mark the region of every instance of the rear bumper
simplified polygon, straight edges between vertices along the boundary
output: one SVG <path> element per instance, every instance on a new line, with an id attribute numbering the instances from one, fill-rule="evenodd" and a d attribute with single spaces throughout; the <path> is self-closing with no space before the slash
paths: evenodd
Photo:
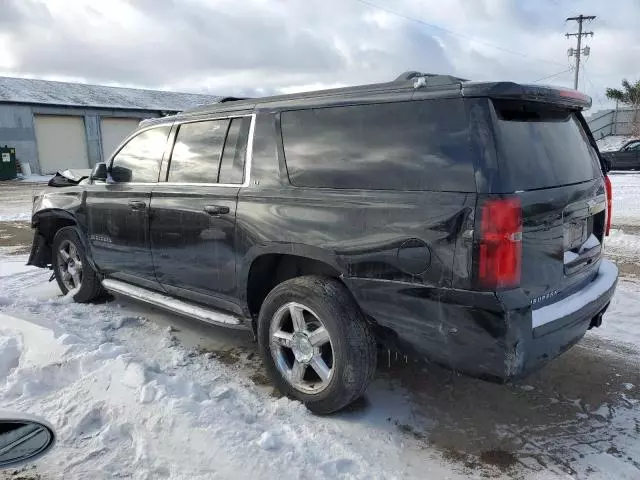
<path id="1" fill-rule="evenodd" d="M 603 258 L 595 278 L 578 292 L 553 304 L 534 310 L 523 293 L 518 290 L 496 293 L 437 288 L 399 282 L 349 278 L 345 280 L 363 310 L 380 326 L 384 341 L 396 347 L 470 375 L 501 382 L 529 373 L 568 349 L 580 340 L 592 324 L 598 324 L 614 293 L 618 276 L 617 266 Z"/>
<path id="2" fill-rule="evenodd" d="M 602 316 L 608 307 L 617 285 L 618 275 L 618 270 L 615 264 L 608 260 L 602 259 L 596 278 L 582 289 L 570 296 L 553 304 L 531 311 L 532 336 L 527 351 L 522 373 L 527 373 L 562 353 L 579 341 L 588 329 L 594 326 L 599 326 L 602 320 Z"/>

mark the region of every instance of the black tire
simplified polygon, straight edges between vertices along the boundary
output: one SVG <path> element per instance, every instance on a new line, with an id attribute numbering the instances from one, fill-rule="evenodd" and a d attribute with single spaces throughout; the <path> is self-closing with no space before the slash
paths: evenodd
<path id="1" fill-rule="evenodd" d="M 303 402 L 310 411 L 319 414 L 326 414 L 334 412 L 348 405 L 362 395 L 374 377 L 377 359 L 377 345 L 372 331 L 355 301 L 344 285 L 336 279 L 318 276 L 303 276 L 286 281 L 278 285 L 268 294 L 261 307 L 258 322 L 258 339 L 259 347 L 266 369 L 277 387 L 283 394 Z M 294 387 L 276 365 L 272 351 L 271 336 L 271 325 L 277 312 L 292 302 L 310 308 L 329 333 L 332 355 L 332 374 L 323 390 L 317 393 L 305 393 Z"/>
<path id="2" fill-rule="evenodd" d="M 59 252 L 63 245 L 73 245 L 81 262 L 81 277 L 80 286 L 77 291 L 73 296 L 74 301 L 80 303 L 89 303 L 101 297 L 105 292 L 102 286 L 99 276 L 88 261 L 84 247 L 76 227 L 68 226 L 57 231 L 53 241 L 52 250 L 52 263 L 55 276 L 60 289 L 64 295 L 68 294 L 70 290 L 63 279 L 63 274 L 60 263 Z"/>

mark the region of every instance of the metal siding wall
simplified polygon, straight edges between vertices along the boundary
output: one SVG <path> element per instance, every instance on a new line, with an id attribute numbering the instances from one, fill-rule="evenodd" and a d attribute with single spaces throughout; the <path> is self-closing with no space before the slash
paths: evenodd
<path id="1" fill-rule="evenodd" d="M 105 109 L 89 107 L 85 108 L 41 105 L 24 105 L 0 103 L 0 145 L 8 145 L 16 148 L 16 155 L 19 160 L 29 162 L 32 172 L 38 174 L 42 172 L 39 161 L 35 134 L 34 119 L 34 114 L 73 116 L 80 116 L 84 117 L 86 132 L 87 151 L 90 167 L 103 160 L 100 118 L 137 118 L 141 120 L 148 118 L 158 117 L 159 113 L 155 111 Z"/>
<path id="2" fill-rule="evenodd" d="M 86 135 L 88 154 L 89 164 L 92 168 L 97 163 L 102 162 L 102 149 L 101 132 L 100 117 L 95 115 L 85 115 L 85 121 Z"/>
<path id="3" fill-rule="evenodd" d="M 0 104 L 0 145 L 6 145 L 16 147 L 16 156 L 18 160 L 28 162 L 31 168 L 34 173 L 39 173 L 40 169 L 38 159 L 33 120 L 33 113 L 31 107 L 27 106 L 6 104 Z"/>

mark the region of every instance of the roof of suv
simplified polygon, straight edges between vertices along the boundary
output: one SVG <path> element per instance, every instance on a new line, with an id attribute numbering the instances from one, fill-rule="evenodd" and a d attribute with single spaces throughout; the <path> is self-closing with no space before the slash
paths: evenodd
<path id="1" fill-rule="evenodd" d="M 282 102 L 324 97 L 335 97 L 366 93 L 380 93 L 396 91 L 405 91 L 423 87 L 451 90 L 459 90 L 461 83 L 468 80 L 448 75 L 431 74 L 409 71 L 402 74 L 391 82 L 387 82 L 353 86 L 338 88 L 256 98 L 240 99 L 231 104 L 227 102 L 202 106 L 182 112 L 183 115 L 199 114 L 229 109 L 230 106 L 237 107 L 251 108 L 256 105 L 278 102 Z"/>
<path id="2" fill-rule="evenodd" d="M 371 84 L 258 98 L 242 98 L 227 97 L 219 103 L 208 105 L 185 111 L 173 116 L 147 120 L 143 124 L 148 125 L 165 122 L 170 119 L 178 120 L 218 113 L 252 110 L 257 107 L 273 104 L 291 103 L 316 99 L 336 100 L 345 97 L 356 96 L 372 96 L 396 93 L 400 94 L 419 90 L 428 92 L 430 98 L 458 95 L 468 97 L 519 98 L 526 100 L 540 101 L 552 99 L 554 103 L 562 104 L 575 108 L 590 108 L 591 98 L 577 91 L 545 86 L 520 84 L 509 82 L 472 82 L 465 79 L 449 75 L 441 75 L 409 71 L 402 74 L 394 80 L 389 82 Z"/>

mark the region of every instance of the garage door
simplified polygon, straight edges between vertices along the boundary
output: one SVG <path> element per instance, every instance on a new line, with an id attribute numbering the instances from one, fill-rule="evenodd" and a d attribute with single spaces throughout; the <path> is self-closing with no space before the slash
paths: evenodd
<path id="1" fill-rule="evenodd" d="M 64 170 L 69 168 L 82 169 L 90 168 L 88 159 L 84 120 L 83 117 L 71 116 L 36 115 L 34 119 L 38 155 L 42 174 L 54 173 L 59 170 Z"/>
<path id="2" fill-rule="evenodd" d="M 103 154 L 103 161 L 107 162 L 111 155 L 117 147 L 131 132 L 137 128 L 140 121 L 140 119 L 119 118 L 102 118 L 101 123 L 102 142 Z"/>

